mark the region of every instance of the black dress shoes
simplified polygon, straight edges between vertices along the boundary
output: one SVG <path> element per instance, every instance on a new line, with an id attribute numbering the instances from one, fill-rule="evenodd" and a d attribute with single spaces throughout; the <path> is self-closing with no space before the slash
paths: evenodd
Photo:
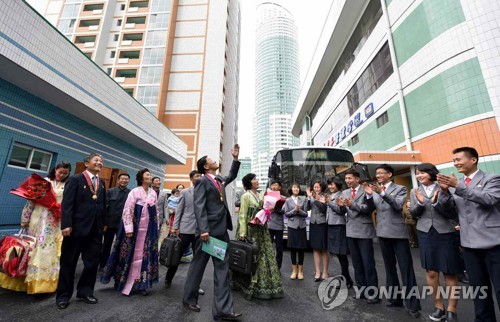
<path id="1" fill-rule="evenodd" d="M 200 312 L 201 309 L 199 305 L 197 304 L 190 304 L 183 302 L 183 306 L 187 309 L 195 312 Z"/>
<path id="2" fill-rule="evenodd" d="M 90 304 L 97 304 L 99 300 L 92 295 L 90 296 L 85 296 L 83 297 L 77 296 L 77 299 L 83 300 L 85 303 Z"/>
<path id="3" fill-rule="evenodd" d="M 386 307 L 403 307 L 403 303 L 401 302 L 388 302 L 386 305 Z"/>
<path id="4" fill-rule="evenodd" d="M 446 317 L 446 313 L 444 309 L 442 310 L 438 308 L 437 307 L 433 313 L 429 315 L 429 320 L 430 318 L 433 322 L 434 321 L 438 322 L 445 319 Z"/>
<path id="5" fill-rule="evenodd" d="M 205 291 L 202 289 L 200 287 L 198 291 L 199 295 L 205 295 Z"/>
<path id="6" fill-rule="evenodd" d="M 59 310 L 60 309 L 65 309 L 69 306 L 69 302 L 67 301 L 62 300 L 62 301 L 57 302 L 56 304 Z"/>
<path id="7" fill-rule="evenodd" d="M 214 320 L 217 321 L 234 321 L 239 319 L 242 315 L 241 313 L 233 313 L 225 315 L 220 315 L 214 316 Z"/>

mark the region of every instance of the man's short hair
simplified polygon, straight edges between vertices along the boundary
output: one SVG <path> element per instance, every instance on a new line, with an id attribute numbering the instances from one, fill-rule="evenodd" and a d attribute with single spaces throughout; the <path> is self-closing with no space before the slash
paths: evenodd
<path id="1" fill-rule="evenodd" d="M 94 153 L 89 154 L 84 160 L 84 163 L 88 163 L 96 156 L 100 157 L 102 161 L 103 158 L 102 155 L 99 154 L 94 152 Z"/>
<path id="2" fill-rule="evenodd" d="M 207 161 L 207 155 L 206 155 L 202 157 L 197 161 L 197 168 L 199 173 L 201 174 L 205 174 L 206 171 L 204 167 L 206 165 Z"/>
<path id="3" fill-rule="evenodd" d="M 152 182 L 155 182 L 153 181 L 157 179 L 161 181 L 161 178 L 156 176 L 152 178 Z"/>
<path id="4" fill-rule="evenodd" d="M 129 178 L 130 180 L 130 175 L 126 173 L 121 173 L 120 175 L 119 173 L 118 179 L 119 179 L 123 176 L 125 176 Z"/>
<path id="5" fill-rule="evenodd" d="M 476 158 L 477 162 L 476 161 L 476 166 L 479 160 L 479 155 L 476 149 L 472 147 L 460 147 L 455 149 L 451 152 L 454 154 L 461 152 L 463 152 L 468 155 L 469 158 Z"/>
<path id="6" fill-rule="evenodd" d="M 346 175 L 348 175 L 349 174 L 354 176 L 355 177 L 360 178 L 360 173 L 356 170 L 351 168 L 347 170 L 343 173 Z"/>
<path id="7" fill-rule="evenodd" d="M 386 164 L 381 164 L 376 167 L 375 171 L 379 169 L 383 169 L 384 170 L 391 173 L 394 177 L 394 170 L 390 165 Z"/>
<path id="8" fill-rule="evenodd" d="M 199 171 L 195 170 L 191 171 L 189 174 L 189 178 L 192 179 L 195 175 L 200 173 Z"/>

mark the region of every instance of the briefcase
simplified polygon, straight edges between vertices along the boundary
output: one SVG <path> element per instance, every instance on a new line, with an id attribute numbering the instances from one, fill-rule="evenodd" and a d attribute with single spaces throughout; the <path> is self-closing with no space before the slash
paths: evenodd
<path id="1" fill-rule="evenodd" d="M 237 272 L 241 273 L 245 275 L 251 275 L 255 274 L 259 254 L 259 250 L 254 244 L 247 240 L 243 241 L 235 240 L 231 240 L 228 247 L 230 269 Z"/>
<path id="2" fill-rule="evenodd" d="M 177 266 L 180 260 L 182 255 L 181 250 L 181 241 L 179 237 L 175 236 L 167 236 L 163 241 L 160 248 L 160 256 L 159 260 L 161 264 L 167 267 Z"/>

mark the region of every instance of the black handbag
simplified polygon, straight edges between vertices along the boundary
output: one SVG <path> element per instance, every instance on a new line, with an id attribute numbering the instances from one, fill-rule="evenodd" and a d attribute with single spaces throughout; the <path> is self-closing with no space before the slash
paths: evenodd
<path id="1" fill-rule="evenodd" d="M 228 247 L 229 259 L 229 265 L 231 270 L 241 273 L 245 275 L 254 275 L 257 268 L 257 264 L 259 253 L 259 249 L 251 242 L 247 240 L 243 241 L 235 240 L 231 240 Z"/>
<path id="2" fill-rule="evenodd" d="M 166 266 L 166 267 L 177 266 L 180 260 L 182 255 L 181 250 L 181 241 L 179 237 L 170 235 L 164 239 L 161 245 L 160 250 L 159 258 L 160 264 Z"/>

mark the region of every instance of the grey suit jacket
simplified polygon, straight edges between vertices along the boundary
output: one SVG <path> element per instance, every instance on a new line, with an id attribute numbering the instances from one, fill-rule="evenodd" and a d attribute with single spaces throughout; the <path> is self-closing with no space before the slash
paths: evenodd
<path id="1" fill-rule="evenodd" d="M 329 225 L 346 225 L 345 212 L 340 209 L 335 200 L 337 197 L 341 197 L 342 196 L 342 192 L 340 191 L 330 195 L 331 201 L 332 202 L 327 203 L 328 208 L 327 209 L 327 216 L 326 214 L 328 226 Z"/>
<path id="2" fill-rule="evenodd" d="M 164 213 L 164 209 L 167 197 L 167 192 L 162 190 L 159 193 L 158 197 L 157 206 L 158 213 L 161 220 L 163 221 L 165 217 Z"/>
<path id="3" fill-rule="evenodd" d="M 439 194 L 437 207 L 443 207 L 446 209 L 453 209 L 458 213 L 461 230 L 460 229 L 461 245 L 464 247 L 478 249 L 487 249 L 500 245 L 500 176 L 495 174 L 487 174 L 479 170 L 470 183 L 469 187 L 465 186 L 464 178 L 459 179 L 459 185 L 456 189 L 450 188 L 447 193 L 440 192 Z"/>
<path id="4" fill-rule="evenodd" d="M 194 212 L 194 196 L 193 198 L 194 191 L 194 187 L 190 187 L 190 188 L 182 190 L 177 208 L 176 208 L 174 220 L 173 229 L 178 229 L 183 234 L 195 234 L 197 226 L 196 219 Z"/>
<path id="5" fill-rule="evenodd" d="M 277 230 L 284 230 L 284 209 L 280 209 L 282 210 L 273 211 L 271 214 L 270 221 L 266 224 L 268 225 L 268 229 Z"/>
<path id="6" fill-rule="evenodd" d="M 318 201 L 314 200 L 312 196 L 311 198 L 307 198 L 305 201 L 304 209 L 307 211 L 311 210 L 311 216 L 310 223 L 313 224 L 324 224 L 327 222 L 326 219 L 327 205 Z"/>
<path id="7" fill-rule="evenodd" d="M 197 182 L 194 188 L 194 209 L 199 231 L 199 234 L 208 233 L 212 236 L 217 237 L 223 237 L 226 233 L 228 229 L 232 231 L 233 227 L 230 212 L 227 203 L 225 188 L 230 183 L 236 178 L 240 165 L 240 161 L 233 161 L 231 167 L 228 177 L 216 176 L 216 180 L 222 183 L 223 187 L 222 189 L 223 199 L 221 202 L 220 194 L 218 190 L 206 176 L 201 177 Z"/>
<path id="8" fill-rule="evenodd" d="M 295 211 L 295 201 L 290 196 L 286 201 L 283 207 L 284 215 L 288 218 L 288 222 L 287 226 L 294 229 L 305 228 L 306 226 L 306 219 L 308 216 L 307 212 L 302 208 L 304 208 L 305 198 L 299 196 L 297 202 L 300 208 L 299 211 Z"/>
<path id="9" fill-rule="evenodd" d="M 449 220 L 450 219 L 449 212 L 442 212 L 432 204 L 432 199 L 435 191 L 439 189 L 439 185 L 436 185 L 430 197 L 427 196 L 424 188 L 420 185 L 419 189 L 424 196 L 424 203 L 420 206 L 413 190 L 411 191 L 410 196 L 411 201 L 410 212 L 412 216 L 418 218 L 416 229 L 420 231 L 428 233 L 432 226 L 440 234 L 455 232 Z"/>
<path id="10" fill-rule="evenodd" d="M 408 233 L 406 225 L 405 225 L 402 213 L 403 207 L 407 197 L 407 187 L 391 183 L 385 192 L 384 198 L 374 191 L 371 198 L 367 198 L 367 202 L 369 206 L 373 205 L 376 209 L 377 213 L 376 220 L 377 218 L 377 226 L 376 231 L 378 237 L 406 239 L 408 238 Z"/>
<path id="11" fill-rule="evenodd" d="M 350 207 L 341 207 L 341 212 L 346 214 L 347 219 L 346 228 L 346 236 L 350 238 L 356 238 L 371 239 L 376 237 L 376 232 L 373 223 L 371 215 L 373 211 L 373 202 L 371 205 L 366 202 L 366 195 L 362 186 L 360 186 L 355 197 L 352 201 Z M 352 199 L 351 193 L 351 189 L 347 189 L 342 192 L 342 197 Z"/>

